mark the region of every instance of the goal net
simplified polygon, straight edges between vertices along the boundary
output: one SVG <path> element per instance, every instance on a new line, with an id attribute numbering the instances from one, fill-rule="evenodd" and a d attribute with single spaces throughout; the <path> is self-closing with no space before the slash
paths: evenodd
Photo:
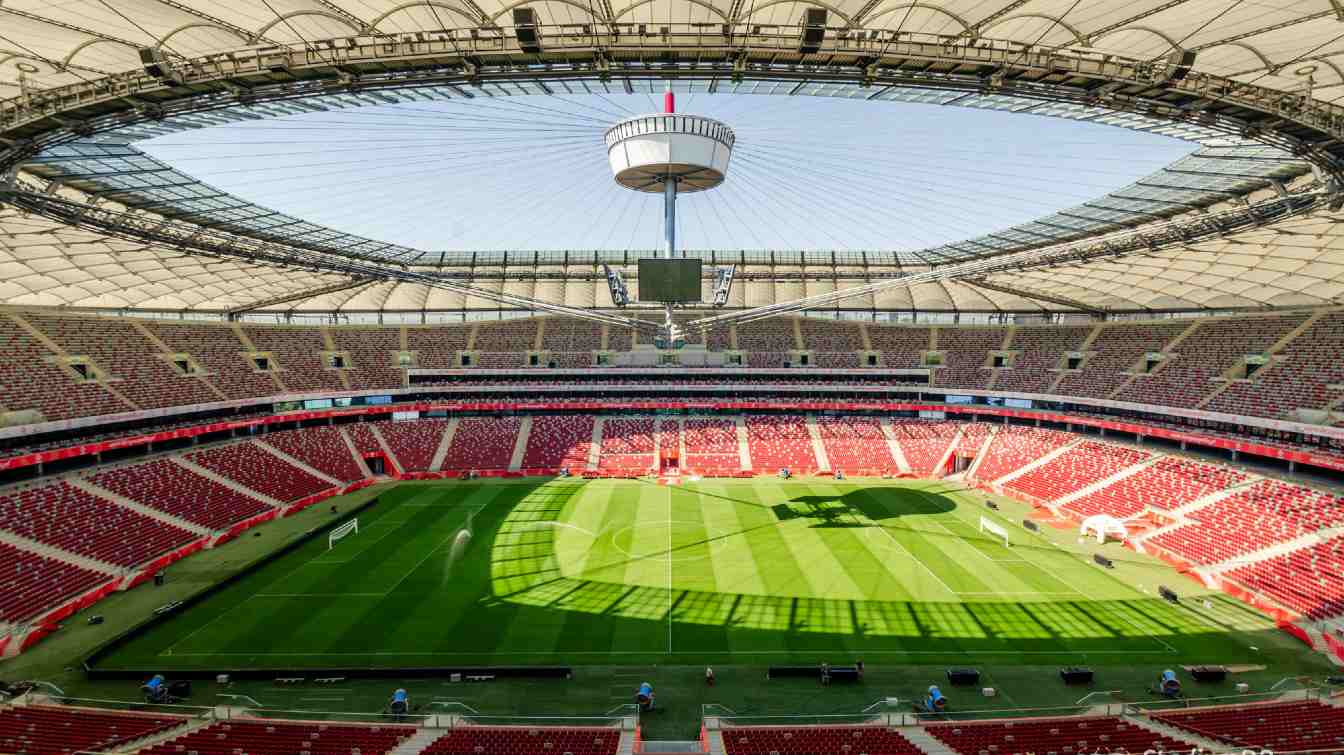
<path id="1" fill-rule="evenodd" d="M 980 516 L 979 529 L 981 533 L 988 533 L 1002 540 L 1004 547 L 1010 546 L 1007 529 L 983 516 Z"/>
<path id="2" fill-rule="evenodd" d="M 331 550 L 338 541 L 351 534 L 357 534 L 359 530 L 358 525 L 358 519 L 356 518 L 337 527 L 330 532 L 329 536 L 328 549 Z"/>

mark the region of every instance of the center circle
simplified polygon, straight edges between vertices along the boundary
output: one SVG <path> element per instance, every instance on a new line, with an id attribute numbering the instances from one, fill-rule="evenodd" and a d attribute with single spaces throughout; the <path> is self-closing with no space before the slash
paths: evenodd
<path id="1" fill-rule="evenodd" d="M 710 548 L 720 549 L 727 542 L 707 532 L 702 521 L 668 521 L 664 520 L 627 525 L 611 533 L 612 545 L 630 559 L 651 559 L 659 561 L 690 562 L 703 560 L 711 556 Z"/>

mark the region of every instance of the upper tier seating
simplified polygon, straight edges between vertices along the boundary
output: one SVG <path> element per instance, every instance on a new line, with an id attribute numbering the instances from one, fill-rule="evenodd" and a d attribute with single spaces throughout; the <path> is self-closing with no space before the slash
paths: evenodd
<path id="1" fill-rule="evenodd" d="M 1283 753 L 1300 751 L 1337 752 L 1344 748 L 1344 709 L 1313 701 L 1299 701 L 1255 704 L 1210 709 L 1154 713 L 1153 717 L 1166 724 L 1187 730 L 1203 736 L 1237 745 Z"/>
<path id="2" fill-rule="evenodd" d="M 459 726 L 448 734 L 436 740 L 422 751 L 422 755 L 565 755 L 615 755 L 620 741 L 620 732 L 612 728 L 586 727 L 565 728 L 551 727 L 493 727 Z"/>
<path id="3" fill-rule="evenodd" d="M 590 414 L 569 416 L 543 416 L 534 418 L 522 464 L 523 468 L 557 469 L 561 467 L 577 474 L 587 467 L 595 419 Z"/>
<path id="4" fill-rule="evenodd" d="M 1012 369 L 1001 370 L 994 385 L 996 390 L 1030 393 L 1045 393 L 1059 374 L 1057 370 L 1065 353 L 1078 350 L 1093 328 L 1088 327 L 1033 326 L 1016 328 L 1009 350 L 1021 351 L 1012 365 Z"/>
<path id="5" fill-rule="evenodd" d="M 1344 498 L 1274 480 L 1264 479 L 1190 515 L 1194 522 L 1156 536 L 1150 542 L 1194 563 L 1209 564 L 1225 561 L 1320 529 L 1339 525 L 1344 519 Z"/>
<path id="6" fill-rule="evenodd" d="M 1344 538 L 1336 538 L 1266 560 L 1252 563 L 1233 570 L 1224 575 L 1251 590 L 1268 596 L 1292 611 L 1319 620 L 1336 618 L 1344 614 Z"/>
<path id="7" fill-rule="evenodd" d="M 921 755 L 923 751 L 908 740 L 896 729 L 869 725 L 865 726 L 832 726 L 786 727 L 758 726 L 725 728 L 722 734 L 726 755 Z"/>
<path id="8" fill-rule="evenodd" d="M 397 459 L 404 471 L 427 471 L 447 429 L 448 419 L 419 419 L 414 421 L 397 422 L 399 421 L 377 423 L 378 430 Z"/>
<path id="9" fill-rule="evenodd" d="M 27 755 L 68 755 L 79 752 L 110 752 L 127 743 L 186 724 L 187 718 L 155 714 L 110 712 L 86 708 L 69 708 L 33 705 L 0 709 L 0 752 Z"/>
<path id="10" fill-rule="evenodd" d="M 32 618 L 57 607 L 64 601 L 71 599 L 113 579 L 112 575 L 76 566 L 67 562 L 29 552 L 5 543 L 0 543 L 0 622 L 15 623 Z"/>
<path id="11" fill-rule="evenodd" d="M 922 367 L 922 354 L 929 349 L 931 329 L 922 327 L 868 325 L 870 343 L 873 349 L 880 352 L 882 366 L 891 369 L 917 369 Z"/>
<path id="12" fill-rule="evenodd" d="M 397 388 L 402 386 L 403 371 L 395 365 L 395 356 L 400 350 L 400 331 L 394 328 L 329 328 L 329 332 L 336 350 L 349 352 L 351 369 L 345 370 L 352 389 L 364 389 Z"/>
<path id="13" fill-rule="evenodd" d="M 449 369 L 457 367 L 457 353 L 467 348 L 468 327 L 460 325 L 443 325 L 430 327 L 410 327 L 406 328 L 407 338 L 407 349 L 415 353 L 417 367 L 427 369 Z"/>
<path id="14" fill-rule="evenodd" d="M 798 349 L 794 334 L 794 318 L 787 318 L 768 319 L 736 325 L 737 341 L 737 349 L 751 353 L 782 353 Z"/>
<path id="15" fill-rule="evenodd" d="M 144 326 L 173 351 L 189 354 L 210 376 L 210 380 L 227 398 L 243 398 L 272 395 L 278 392 L 279 388 L 270 373 L 256 370 L 255 365 L 247 359 L 246 348 L 230 325 L 163 321 L 144 321 Z"/>
<path id="16" fill-rule="evenodd" d="M 188 453 L 186 459 L 217 474 L 271 498 L 284 502 L 290 502 L 331 489 L 331 484 L 283 461 L 274 455 L 249 442 L 243 442 L 212 448 L 204 451 Z"/>
<path id="17" fill-rule="evenodd" d="M 1126 518 L 1142 512 L 1147 506 L 1170 510 L 1195 501 L 1207 495 L 1243 482 L 1247 476 L 1234 470 L 1174 457 L 1165 457 L 1134 474 L 1067 504 L 1062 508 L 1084 517 L 1099 514 L 1106 514 L 1120 518 Z"/>
<path id="18" fill-rule="evenodd" d="M 1000 755 L 1062 753 L 1140 753 L 1150 750 L 1173 752 L 1191 749 L 1191 745 L 1155 733 L 1117 717 L 1077 717 L 1048 719 L 1027 719 L 998 722 L 966 722 L 929 725 L 925 730 L 957 752 L 968 755 L 990 752 Z"/>
<path id="19" fill-rule="evenodd" d="M 1116 390 L 1129 377 L 1125 373 L 1136 367 L 1146 353 L 1162 351 L 1166 344 L 1178 336 L 1190 326 L 1189 322 L 1166 322 L 1162 323 L 1126 323 L 1102 325 L 1099 335 L 1088 348 L 1088 352 L 1095 352 L 1080 372 L 1067 373 L 1053 391 L 1059 394 L 1105 398 Z"/>
<path id="20" fill-rule="evenodd" d="M 415 732 L 414 727 L 386 725 L 351 725 L 314 722 L 293 723 L 269 720 L 255 721 L 233 719 L 218 722 L 141 751 L 140 755 L 275 755 L 385 755 Z"/>
<path id="21" fill-rule="evenodd" d="M 269 510 L 268 505 L 191 471 L 167 459 L 158 459 L 139 464 L 101 471 L 89 478 L 94 484 L 139 503 L 214 530 L 224 529 L 235 523 Z"/>
<path id="22" fill-rule="evenodd" d="M 832 470 L 851 472 L 865 471 L 877 473 L 894 473 L 898 469 L 878 419 L 871 417 L 843 417 L 821 416 L 817 418 L 817 426 Z"/>
<path id="23" fill-rule="evenodd" d="M 323 473 L 343 482 L 351 482 L 362 478 L 363 474 L 337 427 L 312 427 L 266 434 L 259 439 Z"/>
<path id="24" fill-rule="evenodd" d="M 937 334 L 937 350 L 943 351 L 943 366 L 934 372 L 936 386 L 980 389 L 985 387 L 992 373 L 986 366 L 990 350 L 1000 350 L 1006 332 L 1000 328 L 956 327 L 939 327 Z"/>
<path id="25" fill-rule="evenodd" d="M 252 342 L 258 352 L 268 352 L 274 359 L 273 367 L 278 367 L 277 376 L 288 391 L 301 392 L 344 389 L 338 370 L 326 367 L 322 352 L 329 350 L 319 330 L 315 328 L 291 327 L 266 327 L 244 326 L 243 330 Z"/>
<path id="26" fill-rule="evenodd" d="M 760 471 L 771 471 L 781 468 L 788 468 L 793 474 L 804 474 L 816 471 L 818 467 L 809 432 L 802 417 L 767 415 L 762 416 L 748 415 L 746 420 L 749 448 L 753 469 Z"/>
<path id="27" fill-rule="evenodd" d="M 553 352 L 551 356 L 555 358 L 555 352 L 564 352 L 587 355 L 591 365 L 591 352 L 601 350 L 601 337 L 602 325 L 589 321 L 563 317 L 547 317 L 542 338 L 542 350 Z"/>
<path id="28" fill-rule="evenodd" d="M 799 321 L 805 348 L 818 353 L 857 352 L 863 350 L 862 336 L 857 323 L 837 320 L 821 319 L 814 317 L 802 317 Z"/>
<path id="29" fill-rule="evenodd" d="M 478 324 L 473 349 L 479 352 L 512 353 L 516 358 L 519 354 L 535 350 L 538 325 L 539 320 L 532 318 L 518 318 L 499 321 L 483 321 Z"/>
<path id="30" fill-rule="evenodd" d="M 599 460 L 599 468 L 604 470 L 642 472 L 651 469 L 654 465 L 654 430 L 655 420 L 651 418 L 606 418 L 603 423 L 602 442 Z"/>
<path id="31" fill-rule="evenodd" d="M 1324 315 L 1286 345 L 1276 358 L 1276 362 L 1254 374 L 1251 381 L 1235 383 L 1204 407 L 1210 411 L 1276 417 L 1283 417 L 1296 409 L 1324 409 L 1327 404 L 1344 396 L 1344 389 L 1328 387 L 1344 385 L 1344 361 L 1339 358 L 1344 352 L 1344 312 L 1332 312 Z"/>
<path id="32" fill-rule="evenodd" d="M 153 408 L 214 402 L 221 400 L 200 378 L 187 376 L 178 371 L 131 322 L 104 317 L 82 317 L 30 314 L 25 316 L 29 323 L 44 333 L 71 355 L 86 356 L 115 379 L 111 386 L 141 408 Z"/>
<path id="33" fill-rule="evenodd" d="M 909 421 L 893 421 L 892 426 L 902 452 L 914 475 L 921 477 L 933 477 L 938 464 L 946 455 L 951 446 L 960 424 L 953 422 Z"/>
<path id="34" fill-rule="evenodd" d="M 38 410 L 46 421 L 131 411 L 131 407 L 108 392 L 100 384 L 92 382 L 77 382 L 64 370 L 46 361 L 51 354 L 44 346 L 7 317 L 0 313 L 0 383 L 4 388 L 0 404 L 5 410 Z"/>
<path id="35" fill-rule="evenodd" d="M 187 530 L 141 514 L 90 494 L 64 481 L 57 482 L 0 497 L 0 529 L 74 553 L 115 565 L 127 567 L 138 565 L 195 540 L 198 536 Z"/>
<path id="36" fill-rule="evenodd" d="M 1066 433 L 1044 429 L 1015 426 L 1002 426 L 990 442 L 985 461 L 976 470 L 976 478 L 985 482 L 992 482 L 1013 473 L 1054 450 L 1074 440 L 1074 436 Z"/>
<path id="37" fill-rule="evenodd" d="M 1266 352 L 1280 339 L 1306 320 L 1305 314 L 1203 321 L 1193 333 L 1175 347 L 1176 356 L 1164 362 L 1153 374 L 1139 377 L 1114 396 L 1118 400 L 1182 407 L 1193 407 L 1218 386 L 1213 380 L 1240 362 L 1244 356 Z"/>
<path id="38" fill-rule="evenodd" d="M 480 470 L 504 470 L 508 469 L 517 440 L 521 420 L 515 417 L 501 418 L 480 418 L 469 417 L 461 419 L 448 448 L 441 469 L 447 471 Z"/>
<path id="39" fill-rule="evenodd" d="M 1147 452 L 1129 448 L 1090 441 L 1086 441 L 1007 483 L 1007 487 L 1041 501 L 1053 501 L 1086 488 L 1147 459 L 1152 455 Z"/>

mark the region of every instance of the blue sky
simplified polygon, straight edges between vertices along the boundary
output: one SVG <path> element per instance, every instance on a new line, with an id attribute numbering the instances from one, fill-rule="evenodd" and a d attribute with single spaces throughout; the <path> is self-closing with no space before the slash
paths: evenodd
<path id="1" fill-rule="evenodd" d="M 427 250 L 571 249 L 649 249 L 661 245 L 662 198 L 623 190 L 612 181 L 601 139 L 606 126 L 624 117 L 661 108 L 659 97 L 629 96 L 521 97 L 387 106 L 314 114 L 174 134 L 139 144 L 147 152 L 223 189 L 264 205 L 342 230 Z M 678 235 L 684 249 L 920 249 L 963 239 L 1030 220 L 1121 187 L 1192 151 L 1192 144 L 1121 129 L 1053 118 L 960 108 L 809 97 L 682 94 L 677 109 L 722 119 L 738 133 L 729 179 L 717 190 L 681 198 Z"/>

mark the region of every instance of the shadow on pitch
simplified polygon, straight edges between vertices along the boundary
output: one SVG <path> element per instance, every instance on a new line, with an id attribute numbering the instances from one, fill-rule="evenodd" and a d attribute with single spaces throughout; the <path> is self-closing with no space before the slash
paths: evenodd
<path id="1" fill-rule="evenodd" d="M 840 495 L 814 495 L 800 496 L 770 507 L 779 521 L 802 519 L 813 520 L 813 527 L 854 528 L 877 526 L 875 523 L 906 517 L 945 514 L 953 511 L 957 505 L 953 499 L 944 495 L 922 491 L 920 495 L 910 495 L 898 489 L 886 488 L 859 489 Z"/>

